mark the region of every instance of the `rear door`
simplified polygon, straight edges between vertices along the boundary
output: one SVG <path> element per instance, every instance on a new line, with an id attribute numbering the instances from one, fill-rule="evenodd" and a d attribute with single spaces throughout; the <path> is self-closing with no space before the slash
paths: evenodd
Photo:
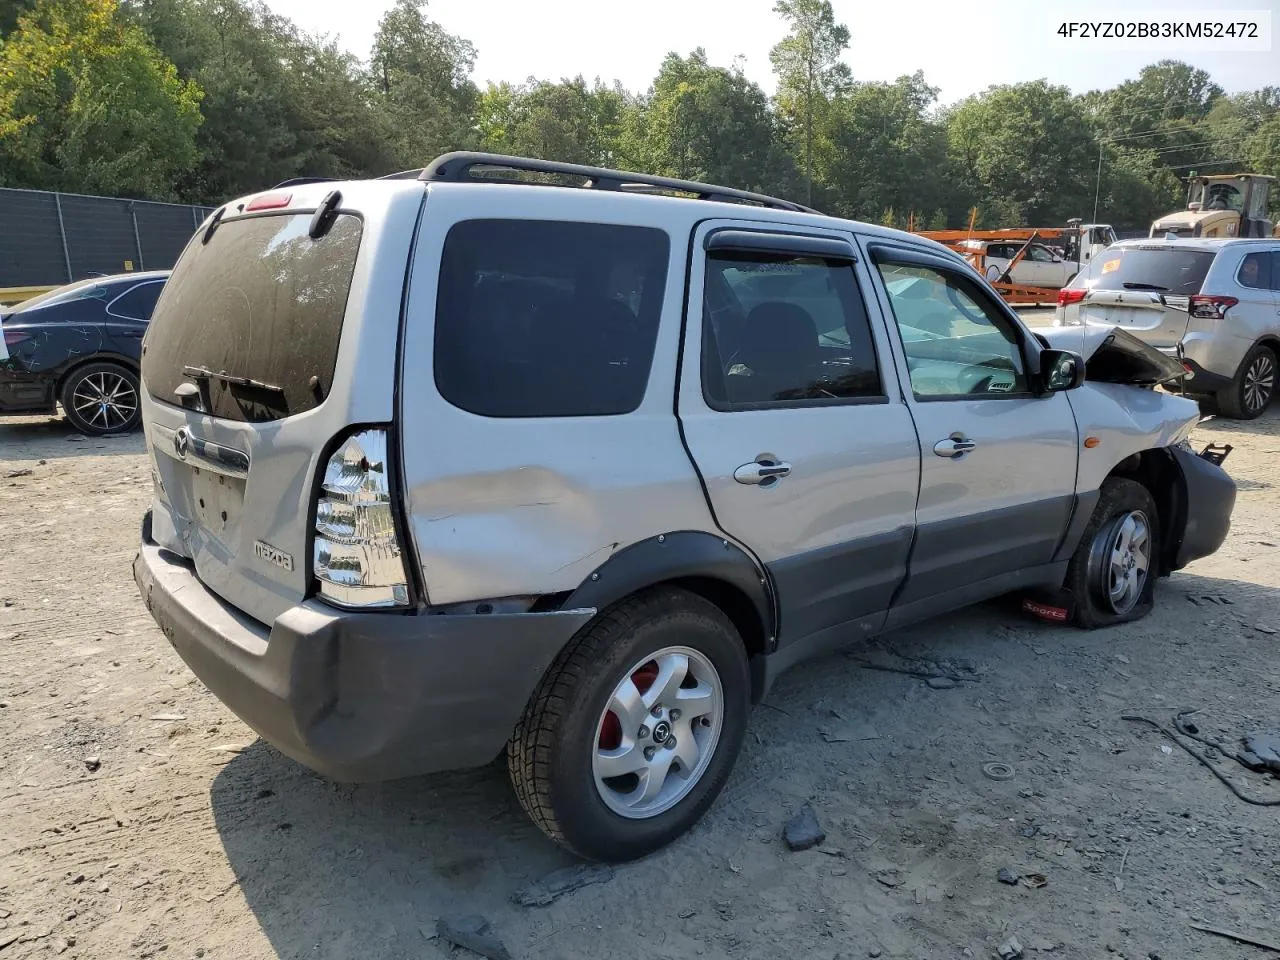
<path id="1" fill-rule="evenodd" d="M 115 341 L 116 350 L 136 359 L 140 353 L 140 344 L 164 286 L 163 278 L 141 282 L 126 289 L 107 304 L 104 319 L 108 333 Z"/>
<path id="2" fill-rule="evenodd" d="M 1152 244 L 1110 248 L 1098 254 L 1090 268 L 1093 283 L 1081 304 L 1080 315 L 1085 321 L 1120 326 L 1155 348 L 1171 350 L 1182 340 L 1188 329 L 1190 296 L 1198 294 L 1215 257 L 1213 251 Z"/>
<path id="3" fill-rule="evenodd" d="M 920 493 L 916 513 L 917 530 L 907 579 L 889 621 L 909 620 L 1007 591 L 1046 573 L 1066 528 L 1074 501 L 1078 452 L 1076 421 L 1066 394 L 1033 397 L 1028 374 L 1038 349 L 1003 306 L 949 258 L 872 241 L 867 248 L 884 283 L 883 311 L 900 334 L 894 345 L 903 372 L 902 387 L 919 436 L 921 459 Z M 935 317 L 934 326 L 921 327 L 920 317 Z M 939 316 L 947 319 L 945 328 L 935 325 Z"/>
<path id="4" fill-rule="evenodd" d="M 1234 273 L 1236 289 L 1228 291 L 1240 301 L 1230 309 L 1233 320 L 1237 320 L 1240 334 L 1254 340 L 1276 331 L 1280 326 L 1280 316 L 1276 313 L 1280 305 L 1280 254 L 1266 249 L 1256 249 L 1244 255 Z M 1207 292 L 1218 293 L 1217 288 Z"/>
<path id="5" fill-rule="evenodd" d="M 702 224 L 694 235 L 688 292 L 687 323 L 678 401 L 684 435 L 721 529 L 753 549 L 774 578 L 781 610 L 780 645 L 830 630 L 833 636 L 877 628 L 904 575 L 913 529 L 921 457 L 909 411 L 896 390 L 886 328 L 868 315 L 866 293 L 870 279 L 847 234 L 743 221 L 715 221 Z"/>
<path id="6" fill-rule="evenodd" d="M 268 623 L 306 595 L 311 567 L 310 548 L 317 470 L 351 424 L 388 423 L 392 417 L 399 315 L 409 248 L 425 188 L 419 183 L 343 184 L 340 205 L 329 229 L 315 239 L 308 234 L 317 205 L 332 186 L 301 188 L 279 208 L 239 215 L 231 205 L 219 223 L 203 225 L 181 257 L 158 302 L 142 346 L 143 421 L 154 470 L 153 536 L 160 545 L 192 560 L 200 580 L 222 598 L 260 622 Z"/>

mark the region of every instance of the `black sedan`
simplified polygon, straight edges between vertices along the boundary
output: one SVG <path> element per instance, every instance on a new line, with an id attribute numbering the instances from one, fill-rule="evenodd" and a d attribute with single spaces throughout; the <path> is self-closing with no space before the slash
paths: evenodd
<path id="1" fill-rule="evenodd" d="M 0 306 L 0 331 L 4 332 L 0 353 L 0 415 L 55 413 L 59 401 L 69 422 L 79 431 L 93 437 L 136 430 L 140 420 L 138 371 L 142 339 L 159 296 L 169 275 L 168 270 L 88 279 L 75 282 L 9 308 Z"/>

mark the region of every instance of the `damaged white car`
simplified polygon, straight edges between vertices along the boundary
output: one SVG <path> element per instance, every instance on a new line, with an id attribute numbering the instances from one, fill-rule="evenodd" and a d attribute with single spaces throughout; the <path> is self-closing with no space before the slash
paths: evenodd
<path id="1" fill-rule="evenodd" d="M 823 216 L 789 202 L 713 185 L 510 157 L 455 153 L 414 175 L 366 182 L 300 183 L 228 203 L 209 218 L 183 254 L 158 304 L 144 344 L 142 414 L 156 485 L 133 572 L 149 609 L 183 659 L 230 708 L 284 753 L 336 780 L 376 780 L 488 763 L 505 750 L 516 795 L 547 835 L 588 859 L 641 857 L 687 831 L 727 784 L 751 711 L 783 670 L 808 657 L 1001 594 L 1049 591 L 1040 609 L 1092 628 L 1140 617 L 1151 608 L 1157 579 L 1219 548 L 1228 531 L 1236 488 L 1217 463 L 1188 449 L 1196 405 L 1150 388 L 1172 373 L 1166 358 L 1119 332 L 1049 341 L 1031 332 L 970 267 L 940 245 L 903 232 Z"/>

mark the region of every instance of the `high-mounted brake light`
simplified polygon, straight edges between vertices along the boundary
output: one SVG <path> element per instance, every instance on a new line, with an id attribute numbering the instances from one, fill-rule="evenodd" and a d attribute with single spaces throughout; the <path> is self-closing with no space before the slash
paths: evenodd
<path id="1" fill-rule="evenodd" d="M 381 429 L 365 429 L 346 439 L 328 461 L 316 510 L 313 567 L 321 598 L 343 608 L 391 608 L 407 606 L 410 602 L 406 572 L 394 520 L 392 497 L 390 489 L 387 434 Z"/>
<path id="2" fill-rule="evenodd" d="M 1063 288 L 1058 291 L 1057 304 L 1063 306 L 1081 302 L 1086 296 L 1087 290 L 1083 288 Z"/>
<path id="3" fill-rule="evenodd" d="M 1239 302 L 1237 298 L 1226 296 L 1193 295 L 1189 299 L 1189 312 L 1192 317 L 1202 319 L 1223 320 L 1228 309 Z"/>
<path id="4" fill-rule="evenodd" d="M 262 194 L 254 198 L 245 208 L 245 212 L 249 212 L 284 208 L 289 206 L 293 195 L 289 192 L 275 192 Z"/>

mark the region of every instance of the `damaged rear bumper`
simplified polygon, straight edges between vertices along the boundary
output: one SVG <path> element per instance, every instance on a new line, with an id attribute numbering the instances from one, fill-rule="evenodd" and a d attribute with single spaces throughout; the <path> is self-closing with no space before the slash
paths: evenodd
<path id="1" fill-rule="evenodd" d="M 162 549 L 149 539 L 149 515 L 144 522 L 142 544 L 134 563 L 134 576 L 148 609 L 181 658 L 204 684 L 251 728 L 286 755 L 335 781 L 368 782 L 486 764 L 500 753 L 549 663 L 594 610 L 519 614 L 459 615 L 344 613 L 308 600 L 283 613 L 270 627 L 250 619 L 207 590 L 188 563 Z"/>

